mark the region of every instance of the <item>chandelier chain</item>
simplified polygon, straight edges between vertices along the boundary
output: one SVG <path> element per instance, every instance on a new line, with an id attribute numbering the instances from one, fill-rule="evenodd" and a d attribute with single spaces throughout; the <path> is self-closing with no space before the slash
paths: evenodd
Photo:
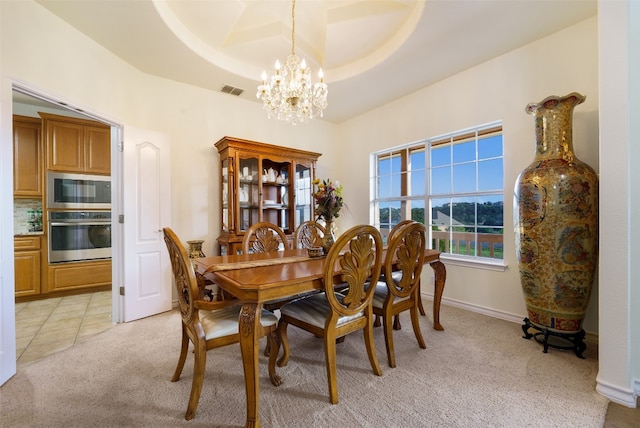
<path id="1" fill-rule="evenodd" d="M 292 42 L 292 47 L 291 54 L 295 56 L 295 5 L 296 1 L 292 0 L 292 10 L 291 14 L 292 18 L 292 38 L 291 36 Z"/>

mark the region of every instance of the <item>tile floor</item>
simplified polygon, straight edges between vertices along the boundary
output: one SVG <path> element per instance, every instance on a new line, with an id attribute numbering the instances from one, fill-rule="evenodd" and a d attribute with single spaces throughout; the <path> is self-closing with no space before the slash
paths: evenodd
<path id="1" fill-rule="evenodd" d="M 18 365 L 30 362 L 65 349 L 113 326 L 112 320 L 111 291 L 103 291 L 94 293 L 54 298 L 20 303 L 16 303 L 16 321 L 17 361 Z"/>
<path id="2" fill-rule="evenodd" d="M 68 348 L 84 340 L 113 326 L 111 314 L 111 291 L 93 293 L 21 303 L 16 304 L 17 361 L 18 365 L 28 363 Z M 603 428 L 640 428 L 640 407 L 632 409 L 614 403 L 610 403 Z"/>

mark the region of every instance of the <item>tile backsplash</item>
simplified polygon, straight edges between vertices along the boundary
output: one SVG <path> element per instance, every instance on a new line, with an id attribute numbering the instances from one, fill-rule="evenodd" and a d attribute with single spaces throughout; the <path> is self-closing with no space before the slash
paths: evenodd
<path id="1" fill-rule="evenodd" d="M 41 199 L 14 199 L 14 235 L 42 234 L 42 203 Z"/>

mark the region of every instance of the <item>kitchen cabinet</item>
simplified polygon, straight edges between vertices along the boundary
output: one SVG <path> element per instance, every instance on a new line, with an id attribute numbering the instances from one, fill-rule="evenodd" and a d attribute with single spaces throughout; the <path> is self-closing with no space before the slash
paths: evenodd
<path id="1" fill-rule="evenodd" d="M 15 297 L 36 295 L 41 293 L 41 236 L 25 236 L 23 237 L 14 237 L 14 258 L 15 280 Z"/>
<path id="2" fill-rule="evenodd" d="M 304 221 L 311 220 L 313 215 L 312 186 L 317 161 L 322 153 L 318 153 L 225 136 L 214 144 L 220 156 L 221 216 L 221 234 L 218 240 L 220 254 L 234 254 L 240 251 L 244 233 L 252 224 L 263 221 L 270 222 L 280 227 L 290 239 L 296 227 Z"/>
<path id="3" fill-rule="evenodd" d="M 14 156 L 13 160 L 14 182 L 14 197 L 21 198 L 41 198 L 43 194 L 43 146 L 41 135 L 41 119 L 30 117 L 14 115 L 13 120 L 13 140 Z"/>
<path id="4" fill-rule="evenodd" d="M 48 282 L 49 292 L 54 292 L 68 290 L 79 290 L 111 285 L 112 271 L 111 259 L 109 259 L 84 262 L 75 262 L 54 264 L 50 264 L 48 270 Z"/>
<path id="5" fill-rule="evenodd" d="M 47 169 L 53 171 L 109 175 L 111 171 L 110 152 L 110 127 L 99 122 L 89 120 L 66 117 L 43 113 L 39 113 L 43 120 L 43 130 L 47 148 L 46 163 Z"/>

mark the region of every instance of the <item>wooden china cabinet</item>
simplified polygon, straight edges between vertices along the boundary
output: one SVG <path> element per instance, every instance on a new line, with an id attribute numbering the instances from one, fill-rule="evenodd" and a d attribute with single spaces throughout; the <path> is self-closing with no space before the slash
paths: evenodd
<path id="1" fill-rule="evenodd" d="M 240 253 L 244 233 L 254 223 L 265 221 L 278 225 L 290 239 L 297 226 L 303 222 L 312 219 L 312 182 L 315 176 L 316 163 L 321 154 L 225 136 L 215 144 L 220 157 L 221 185 L 221 234 L 218 240 L 220 255 Z"/>

